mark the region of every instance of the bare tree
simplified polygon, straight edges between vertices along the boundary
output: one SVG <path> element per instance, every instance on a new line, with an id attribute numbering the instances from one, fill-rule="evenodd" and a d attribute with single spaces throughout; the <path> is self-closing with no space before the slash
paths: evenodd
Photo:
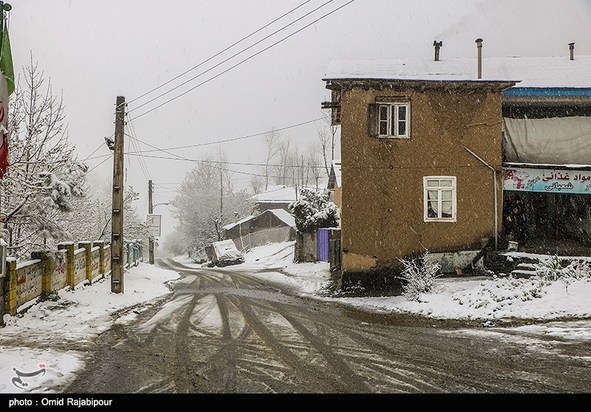
<path id="1" fill-rule="evenodd" d="M 315 187 L 317 191 L 319 188 L 319 181 L 321 176 L 323 172 L 323 168 L 320 163 L 319 154 L 317 149 L 318 145 L 310 145 L 308 149 L 307 158 L 307 168 L 314 181 Z M 326 157 L 325 160 L 324 169 L 326 172 L 328 178 L 329 171 L 326 167 Z"/>
<path id="2" fill-rule="evenodd" d="M 331 137 L 328 132 L 324 129 L 317 129 L 317 133 L 319 141 L 321 154 L 324 164 L 325 171 L 327 176 L 330 174 L 330 168 L 328 156 L 329 156 L 329 151 L 332 151 L 331 141 Z M 331 157 L 332 162 L 333 157 Z"/>
<path id="3" fill-rule="evenodd" d="M 265 185 L 265 182 L 258 176 L 251 176 L 250 181 L 250 187 L 255 195 L 261 192 Z"/>
<path id="4" fill-rule="evenodd" d="M 274 159 L 278 152 L 278 146 L 280 138 L 279 132 L 273 129 L 265 135 L 264 138 L 266 149 L 265 164 L 264 168 L 265 182 L 265 190 L 267 190 L 269 185 L 270 175 L 270 165 L 272 160 Z"/>
<path id="5" fill-rule="evenodd" d="M 289 181 L 291 177 L 289 171 L 290 167 L 289 166 L 291 154 L 290 141 L 287 139 L 281 141 L 278 145 L 278 164 L 274 167 L 276 184 L 285 185 L 289 184 Z"/>
<path id="6" fill-rule="evenodd" d="M 216 161 L 211 154 L 203 158 L 194 169 L 187 174 L 175 197 L 170 203 L 173 207 L 172 214 L 178 221 L 177 230 L 192 242 L 192 246 L 201 247 L 221 239 L 223 224 L 233 220 L 236 212 L 241 215 L 247 215 L 251 213 L 252 207 L 249 194 L 244 190 L 236 192 L 228 182 L 230 178 L 229 171 L 224 167 L 225 155 L 218 150 Z"/>

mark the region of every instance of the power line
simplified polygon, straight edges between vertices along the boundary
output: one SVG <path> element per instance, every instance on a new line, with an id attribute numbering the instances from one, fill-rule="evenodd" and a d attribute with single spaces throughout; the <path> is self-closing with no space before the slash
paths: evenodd
<path id="1" fill-rule="evenodd" d="M 172 82 L 187 74 L 192 71 L 210 61 L 235 46 L 259 32 L 263 30 L 279 20 L 285 17 L 311 1 L 307 0 L 280 16 L 271 21 L 270 22 L 230 45 L 205 60 L 173 78 L 158 86 L 129 101 L 131 103 L 136 101 Z"/>
<path id="2" fill-rule="evenodd" d="M 323 119 L 327 118 L 327 116 L 323 116 L 318 118 L 299 123 L 292 125 L 253 134 L 232 138 L 225 139 L 217 141 L 208 142 L 189 145 L 178 146 L 166 148 L 162 150 L 178 150 L 182 149 L 212 145 L 230 142 L 247 139 L 264 135 L 274 132 L 278 132 L 305 125 L 313 123 Z M 146 153 L 156 151 L 160 151 L 160 149 L 155 150 L 144 150 L 143 153 Z"/>
<path id="3" fill-rule="evenodd" d="M 142 155 L 148 158 L 164 159 L 169 160 L 186 161 L 206 163 L 222 164 L 243 166 L 272 167 L 281 167 L 311 169 L 311 168 L 320 169 L 326 168 L 322 165 L 315 166 L 307 165 L 292 165 L 268 164 L 260 163 L 238 162 L 223 161 L 213 160 L 203 160 L 183 158 L 161 156 L 151 155 Z M 129 152 L 125 155 L 134 156 L 138 156 L 138 153 Z"/>
<path id="4" fill-rule="evenodd" d="M 101 142 L 97 148 L 84 159 L 81 161 L 83 162 L 87 161 L 94 154 L 106 143 L 102 142 Z M 112 136 L 111 134 L 111 139 L 114 135 L 114 132 Z"/>
<path id="5" fill-rule="evenodd" d="M 86 173 L 88 173 L 95 169 L 104 163 L 112 157 L 112 154 L 109 154 L 105 159 L 92 168 L 87 171 Z"/>
<path id="6" fill-rule="evenodd" d="M 183 157 L 178 155 L 156 147 L 140 140 L 134 137 L 130 136 L 131 138 L 135 139 L 144 144 L 157 150 L 161 151 L 170 155 L 175 158 L 169 158 L 169 160 L 182 160 L 194 163 L 204 164 L 208 166 L 219 170 L 226 171 L 231 173 L 235 173 L 253 176 L 266 177 L 266 175 L 245 172 L 233 170 L 228 169 L 215 166 L 202 160 L 190 159 Z M 268 176 L 275 178 L 283 178 L 278 176 Z"/>
<path id="7" fill-rule="evenodd" d="M 245 48 L 232 55 L 204 71 L 185 81 L 165 92 L 137 106 L 128 112 L 132 112 L 164 96 L 209 72 L 257 45 L 294 24 L 335 0 L 328 0 L 328 1 L 311 11 L 277 30 Z"/>
<path id="8" fill-rule="evenodd" d="M 274 128 L 270 130 L 266 131 L 243 136 L 225 139 L 217 141 L 208 142 L 190 145 L 178 146 L 159 149 L 147 150 L 140 151 L 143 153 L 147 153 L 156 151 L 169 150 L 178 150 L 188 148 L 205 146 L 218 144 L 231 142 L 241 140 L 247 139 L 260 136 L 265 135 L 272 132 L 277 132 L 286 130 L 298 127 L 316 122 L 327 118 L 327 116 L 323 116 L 318 118 L 313 119 L 295 124 L 279 128 Z M 98 159 L 109 156 L 111 155 L 109 154 L 92 157 L 88 157 L 85 161 Z M 136 137 L 134 136 L 138 141 L 142 143 L 147 144 Z"/>
<path id="9" fill-rule="evenodd" d="M 151 180 L 151 177 L 148 168 L 142 155 L 141 147 L 137 143 L 136 139 L 132 138 L 133 139 L 130 139 L 136 151 L 140 153 L 138 160 L 140 167 L 144 176 L 147 180 Z M 130 120 L 127 124 L 132 136 L 129 137 L 135 137 L 136 135 L 135 129 L 132 122 Z"/>
<path id="10" fill-rule="evenodd" d="M 348 2 L 329 12 L 318 18 L 306 25 L 281 39 L 233 65 L 212 77 L 200 83 L 180 94 L 162 103 L 155 107 L 135 116 L 132 120 L 139 118 L 171 102 L 185 95 L 203 85 L 237 67 L 249 60 L 266 51 L 280 43 L 292 37 L 296 34 L 343 8 L 355 1 L 356 0 L 349 0 Z"/>

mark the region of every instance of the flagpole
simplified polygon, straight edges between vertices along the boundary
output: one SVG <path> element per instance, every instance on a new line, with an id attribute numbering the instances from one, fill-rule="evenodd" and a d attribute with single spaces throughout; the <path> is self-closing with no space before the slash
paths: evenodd
<path id="1" fill-rule="evenodd" d="M 0 10 L 2 11 L 2 15 L 0 19 L 0 38 L 1 40 L 3 34 L 4 28 L 4 11 L 9 11 L 13 8 L 12 7 L 11 5 L 2 1 L 0 1 Z M 0 40 L 0 54 L 1 56 L 1 51 L 2 43 Z"/>

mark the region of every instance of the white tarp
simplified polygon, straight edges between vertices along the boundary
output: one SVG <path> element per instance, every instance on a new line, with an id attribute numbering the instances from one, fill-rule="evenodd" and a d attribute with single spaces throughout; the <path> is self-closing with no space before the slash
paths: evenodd
<path id="1" fill-rule="evenodd" d="M 591 164 L 591 117 L 558 117 L 554 118 L 528 119 L 504 118 L 504 136 L 503 147 L 506 162 L 515 163 L 546 164 L 554 164 L 559 165 L 570 164 L 587 165 Z"/>

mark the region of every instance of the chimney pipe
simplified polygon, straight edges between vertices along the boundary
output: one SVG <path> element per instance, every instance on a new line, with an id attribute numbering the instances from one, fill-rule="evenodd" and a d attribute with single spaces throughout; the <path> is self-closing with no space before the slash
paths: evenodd
<path id="1" fill-rule="evenodd" d="M 482 45 L 483 39 L 479 38 L 474 42 L 476 42 L 478 50 L 478 71 L 477 78 L 480 79 L 482 78 Z"/>
<path id="2" fill-rule="evenodd" d="M 434 59 L 435 61 L 439 61 L 440 48 L 442 47 L 442 41 L 436 42 L 438 41 L 434 41 L 433 44 L 433 45 L 435 48 L 435 54 Z"/>
<path id="3" fill-rule="evenodd" d="M 570 56 L 570 60 L 574 60 L 574 47 L 575 43 L 573 42 L 571 43 L 569 43 Z"/>

